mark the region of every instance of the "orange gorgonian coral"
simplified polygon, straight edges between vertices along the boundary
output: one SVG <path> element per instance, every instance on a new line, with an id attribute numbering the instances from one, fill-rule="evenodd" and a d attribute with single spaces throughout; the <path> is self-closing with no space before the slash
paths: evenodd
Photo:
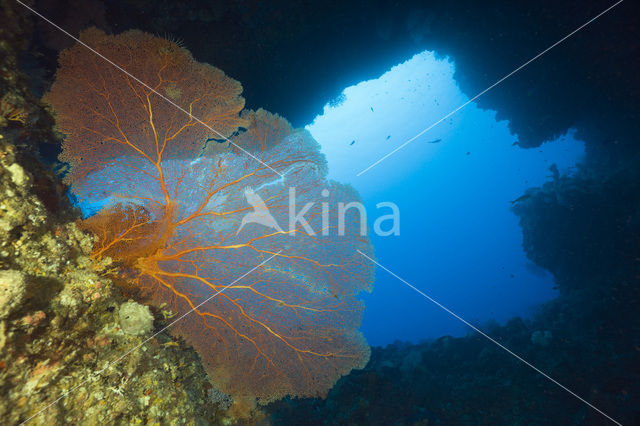
<path id="1" fill-rule="evenodd" d="M 103 203 L 100 212 L 84 221 L 84 226 L 98 235 L 93 257 L 108 257 L 121 266 L 121 284 L 136 290 L 141 298 L 154 305 L 166 303 L 180 315 L 197 308 L 169 330 L 197 348 L 216 387 L 236 397 L 258 398 L 262 403 L 285 396 L 323 396 L 339 377 L 366 364 L 370 351 L 359 330 L 363 306 L 355 294 L 370 288 L 374 269 L 355 250 L 373 256 L 369 239 L 362 234 L 358 215 L 350 214 L 339 220 L 336 204 L 358 201 L 354 189 L 326 179 L 326 164 L 317 144 L 306 131 L 293 129 L 286 120 L 262 110 L 242 112 L 241 85 L 216 68 L 195 62 L 189 52 L 170 41 L 133 30 L 113 37 L 93 28 L 81 34 L 82 41 L 220 133 L 213 135 L 210 129 L 80 44 L 62 52 L 55 82 L 45 99 L 55 110 L 59 130 L 66 135 L 61 159 L 72 164 L 67 180 L 80 202 Z M 258 215 L 268 211 L 271 222 L 247 221 L 247 214 Z M 231 137 L 232 145 L 213 142 L 209 138 Z M 335 231 L 341 220 L 344 236 Z"/>

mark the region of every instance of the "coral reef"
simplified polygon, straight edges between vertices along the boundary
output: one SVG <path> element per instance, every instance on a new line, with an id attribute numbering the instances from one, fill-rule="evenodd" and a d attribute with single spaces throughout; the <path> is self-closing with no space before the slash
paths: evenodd
<path id="1" fill-rule="evenodd" d="M 518 208 L 529 258 L 555 273 L 562 295 L 531 321 L 514 320 L 503 326 L 489 326 L 484 330 L 625 424 L 640 424 L 638 356 L 638 193 L 637 158 L 620 171 L 602 158 L 627 159 L 638 147 L 637 44 L 637 3 L 625 2 L 614 11 L 479 100 L 482 106 L 499 110 L 520 137 L 520 146 L 535 146 L 575 124 L 588 127 L 589 164 L 606 170 L 606 174 L 567 179 L 534 191 Z M 98 264 L 90 257 L 92 240 L 73 225 L 59 185 L 33 157 L 33 145 L 54 140 L 40 104 L 29 94 L 25 77 L 17 70 L 17 55 L 31 38 L 32 22 L 13 0 L 0 0 L 0 74 L 2 153 L 7 158 L 0 168 L 0 190 L 1 203 L 13 210 L 0 210 L 0 270 L 12 300 L 2 305 L 8 316 L 0 319 L 0 418 L 9 425 L 23 420 L 85 377 L 93 379 L 75 391 L 81 395 L 61 400 L 36 422 L 168 423 L 172 419 L 187 419 L 187 423 L 220 422 L 227 407 L 240 415 L 248 409 L 208 384 L 194 354 L 161 334 L 103 375 L 91 374 L 139 344 L 143 338 L 119 331 L 120 290 L 101 272 L 112 267 Z M 447 3 L 401 2 L 323 1 L 321 9 L 313 2 L 233 2 L 129 0 L 108 3 L 103 17 L 100 2 L 91 2 L 93 22 L 117 29 L 140 28 L 155 34 L 174 33 L 183 37 L 198 59 L 216 64 L 241 80 L 254 103 L 285 114 L 299 125 L 310 121 L 345 85 L 380 75 L 386 68 L 426 48 L 454 58 L 461 87 L 470 97 L 606 7 L 600 2 L 542 2 L 538 4 L 463 1 L 453 8 Z M 271 406 L 274 422 L 294 424 L 602 424 L 601 417 L 476 335 L 412 345 L 399 343 L 374 350 L 367 368 L 344 377 L 326 399 L 288 400 Z M 62 1 L 39 2 L 55 20 L 76 26 L 78 14 Z M 154 310 L 157 327 L 162 327 L 173 313 L 161 306 Z M 54 54 L 36 59 L 55 70 Z M 39 42 L 51 45 L 45 24 Z M 60 345 L 65 363 L 52 356 Z M 549 346 L 538 345 L 549 332 Z M 108 330 L 110 343 L 101 347 Z"/>

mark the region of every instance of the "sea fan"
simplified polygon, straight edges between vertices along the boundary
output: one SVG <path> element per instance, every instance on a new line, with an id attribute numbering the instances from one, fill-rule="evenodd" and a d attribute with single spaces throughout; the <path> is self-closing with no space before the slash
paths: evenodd
<path id="1" fill-rule="evenodd" d="M 326 164 L 317 144 L 307 132 L 293 129 L 285 119 L 262 110 L 242 112 L 241 85 L 210 65 L 197 63 L 187 51 L 173 42 L 134 30 L 112 37 L 94 28 L 82 33 L 81 40 L 123 69 L 119 69 L 79 44 L 62 52 L 55 82 L 44 98 L 55 110 L 59 130 L 66 135 L 61 158 L 72 165 L 66 179 L 81 202 L 103 206 L 97 214 L 84 220 L 83 226 L 97 235 L 94 258 L 111 257 L 121 268 L 119 283 L 152 305 L 167 304 L 180 314 L 194 310 L 169 330 L 197 348 L 216 387 L 234 396 L 268 401 L 285 396 L 323 396 L 340 376 L 365 365 L 370 351 L 359 330 L 363 305 L 356 297 L 359 291 L 370 289 L 374 269 L 356 250 L 373 256 L 369 238 L 361 235 L 358 215 L 346 215 L 345 236 L 337 232 L 336 204 L 359 200 L 353 188 L 326 180 Z M 245 219 L 260 210 L 269 217 L 269 223 Z"/>

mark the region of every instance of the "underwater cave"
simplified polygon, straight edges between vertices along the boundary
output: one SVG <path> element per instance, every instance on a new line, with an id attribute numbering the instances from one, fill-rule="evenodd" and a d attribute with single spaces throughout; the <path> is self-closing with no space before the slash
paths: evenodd
<path id="1" fill-rule="evenodd" d="M 425 0 L 286 1 L 50 0 L 0 0 L 0 194 L 0 416 L 6 424 L 122 423 L 327 425 L 332 424 L 640 424 L 640 177 L 638 47 L 638 6 L 630 1 L 448 2 Z"/>

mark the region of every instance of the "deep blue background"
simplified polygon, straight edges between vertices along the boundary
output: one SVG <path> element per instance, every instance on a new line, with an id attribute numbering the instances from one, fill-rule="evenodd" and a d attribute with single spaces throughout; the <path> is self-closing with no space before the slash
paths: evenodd
<path id="1" fill-rule="evenodd" d="M 363 174 L 358 173 L 468 100 L 460 91 L 453 77 L 454 63 L 425 52 L 394 68 L 379 79 L 361 83 L 345 90 L 343 99 L 333 102 L 308 128 L 322 146 L 329 163 L 330 177 L 353 185 L 360 193 L 367 208 L 370 225 L 380 214 L 389 214 L 389 209 L 376 210 L 376 203 L 386 201 L 396 202 L 400 210 L 400 236 L 372 237 L 378 261 L 392 271 L 474 325 L 481 325 L 490 320 L 503 322 L 516 315 L 528 316 L 543 302 L 555 296 L 553 277 L 527 260 L 521 245 L 521 232 L 515 216 L 509 209 L 528 187 L 540 185 L 554 176 L 549 166 L 555 163 L 561 173 L 571 173 L 584 151 L 583 143 L 573 139 L 573 132 L 532 150 L 520 148 L 506 121 L 496 121 L 495 112 L 480 110 L 472 103 L 438 124 L 423 135 Z M 467 326 L 379 268 L 373 293 L 363 295 L 366 305 L 362 329 L 371 345 L 383 345 L 398 340 L 418 341 L 448 334 L 461 335 L 469 331 Z"/>

